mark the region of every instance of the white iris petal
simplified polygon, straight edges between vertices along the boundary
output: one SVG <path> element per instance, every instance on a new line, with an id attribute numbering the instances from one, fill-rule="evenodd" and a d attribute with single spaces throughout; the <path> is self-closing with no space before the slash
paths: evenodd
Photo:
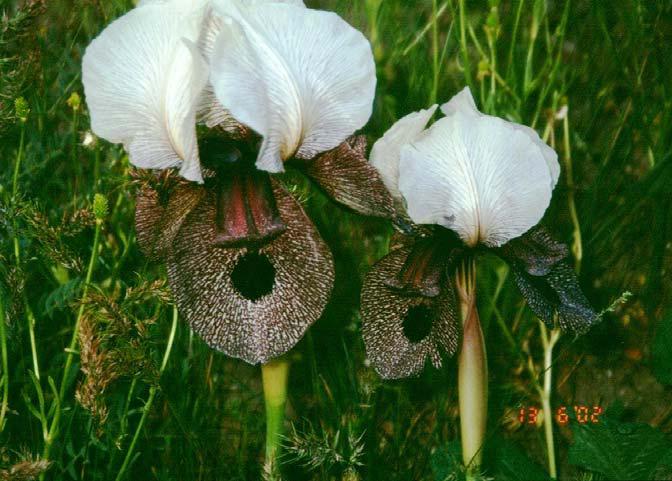
<path id="1" fill-rule="evenodd" d="M 124 144 L 134 165 L 143 168 L 160 169 L 181 166 L 181 174 L 189 180 L 202 181 L 199 162 L 195 126 L 196 107 L 208 76 L 206 63 L 194 45 L 199 39 L 204 13 L 202 8 L 186 9 L 183 2 L 164 4 L 150 2 L 129 12 L 112 23 L 88 46 L 83 61 L 83 82 L 93 132 L 109 141 Z"/>
<path id="2" fill-rule="evenodd" d="M 374 61 L 369 42 L 362 35 L 334 13 L 311 10 L 290 4 L 262 2 L 248 8 L 241 8 L 227 19 L 216 44 L 212 62 L 211 82 L 218 100 L 239 121 L 264 136 L 256 167 L 271 172 L 283 172 L 283 161 L 294 155 L 303 158 L 309 158 L 336 147 L 367 122 L 371 114 L 376 82 Z"/>
<path id="3" fill-rule="evenodd" d="M 401 199 L 401 194 L 398 187 L 400 154 L 403 146 L 412 142 L 421 134 L 439 106 L 435 105 L 427 109 L 409 114 L 399 120 L 386 132 L 384 136 L 375 143 L 370 153 L 370 161 L 380 174 L 383 181 L 394 198 Z"/>
<path id="4" fill-rule="evenodd" d="M 537 145 L 547 164 L 551 175 L 551 189 L 553 189 L 557 183 L 560 172 L 560 167 L 557 158 L 557 153 L 543 141 L 535 130 L 527 126 L 502 120 L 512 128 L 520 131 L 529 137 L 531 141 Z M 447 117 L 459 111 L 465 114 L 470 114 L 482 117 L 493 117 L 481 113 L 476 106 L 469 87 L 465 87 L 448 102 L 441 106 L 441 110 Z"/>
<path id="5" fill-rule="evenodd" d="M 469 90 L 462 92 L 452 101 L 441 108 L 448 115 L 434 124 L 415 141 L 402 148 L 399 169 L 399 188 L 406 201 L 409 215 L 414 222 L 421 224 L 438 224 L 456 231 L 465 243 L 472 246 L 479 242 L 492 247 L 499 246 L 524 233 L 539 222 L 550 202 L 552 191 L 560 171 L 555 152 L 543 143 L 534 130 L 495 117 L 484 115 L 477 111 Z"/>

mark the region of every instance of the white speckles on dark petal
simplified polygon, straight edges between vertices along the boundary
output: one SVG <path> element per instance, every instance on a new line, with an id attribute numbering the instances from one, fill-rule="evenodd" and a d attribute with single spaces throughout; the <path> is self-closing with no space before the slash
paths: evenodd
<path id="1" fill-rule="evenodd" d="M 137 240 L 142 251 L 149 259 L 156 260 L 165 258 L 170 246 L 187 215 L 194 209 L 205 193 L 205 189 L 198 184 L 186 182 L 181 182 L 170 187 L 165 199 L 161 199 L 161 194 L 151 187 L 147 185 L 141 187 L 136 196 L 136 205 L 135 220 Z"/>
<path id="2" fill-rule="evenodd" d="M 553 266 L 568 256 L 568 250 L 565 245 L 555 240 L 547 231 L 543 226 L 536 226 L 521 236 L 510 241 L 496 250 L 499 255 L 508 261 L 520 265 L 530 274 L 536 276 L 541 276 L 547 274 Z"/>
<path id="3" fill-rule="evenodd" d="M 256 301 L 245 299 L 234 286 L 230 276 L 239 259 L 248 252 L 248 248 L 219 248 L 211 246 L 215 231 L 215 210 L 214 195 L 208 193 L 186 219 L 176 237 L 167 261 L 169 281 L 181 313 L 200 336 L 212 347 L 253 364 L 265 362 L 286 352 L 298 342 L 312 323 L 319 318 L 327 302 L 333 285 L 334 271 L 331 253 L 297 202 L 275 182 L 273 188 L 282 218 L 287 225 L 287 231 L 268 244 L 258 249 L 259 253 L 266 256 L 275 269 L 275 282 L 271 292 Z"/>
<path id="4" fill-rule="evenodd" d="M 457 351 L 460 333 L 454 288 L 449 281 L 444 282 L 441 294 L 437 297 L 409 296 L 387 286 L 386 282 L 400 271 L 411 251 L 410 247 L 403 247 L 393 251 L 377 263 L 367 275 L 363 285 L 361 304 L 363 323 L 362 330 L 368 356 L 378 373 L 385 378 L 401 378 L 419 373 L 423 368 L 428 357 L 437 368 L 441 365 L 441 352 L 452 355 Z M 404 319 L 410 308 L 423 305 L 430 309 L 434 317 L 429 335 L 417 342 L 410 341 L 404 333 Z"/>
<path id="5" fill-rule="evenodd" d="M 366 157 L 366 136 L 352 136 L 338 147 L 311 160 L 306 163 L 306 174 L 315 180 L 322 189 L 331 197 L 338 202 L 364 215 L 392 218 L 395 214 L 394 203 L 378 172 L 369 162 Z"/>
<path id="6" fill-rule="evenodd" d="M 513 272 L 516 283 L 534 313 L 549 326 L 553 326 L 556 314 L 559 326 L 564 330 L 577 334 L 582 334 L 589 330 L 599 319 L 581 290 L 575 273 L 568 263 L 564 261 L 557 264 L 545 276 L 534 276 L 515 266 Z"/>

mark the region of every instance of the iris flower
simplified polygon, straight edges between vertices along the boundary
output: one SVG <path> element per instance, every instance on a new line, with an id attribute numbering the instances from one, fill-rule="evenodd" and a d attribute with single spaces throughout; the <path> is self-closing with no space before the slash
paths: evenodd
<path id="1" fill-rule="evenodd" d="M 398 208 L 409 220 L 404 235 L 397 236 L 392 251 L 375 265 L 365 279 L 362 295 L 363 333 L 369 359 L 384 378 L 401 378 L 421 372 L 428 358 L 437 367 L 441 366 L 442 353 L 450 356 L 459 351 L 465 314 L 459 310 L 466 293 L 473 290 L 473 272 L 463 268 L 479 253 L 491 251 L 510 265 L 515 282 L 535 314 L 548 325 L 579 333 L 586 331 L 598 318 L 580 290 L 577 279 L 567 260 L 568 249 L 553 239 L 539 223 L 549 205 L 560 171 L 556 153 L 544 143 L 533 129 L 478 112 L 469 89 L 465 89 L 440 108 L 445 116 L 426 128 L 438 105 L 401 118 L 373 147 L 370 161 L 379 171 Z"/>
<path id="2" fill-rule="evenodd" d="M 364 138 L 351 136 L 369 120 L 376 86 L 375 67 L 369 42 L 335 13 L 308 9 L 299 1 L 170 1 L 146 1 L 108 26 L 85 51 L 83 80 L 94 133 L 112 142 L 123 143 L 133 166 L 157 172 L 137 196 L 136 224 L 139 243 L 146 255 L 166 262 L 169 280 L 180 312 L 211 347 L 253 364 L 266 362 L 284 353 L 296 344 L 325 307 L 333 285 L 334 270 L 331 252 L 297 201 L 273 174 L 283 172 L 286 166 L 295 166 L 338 202 L 371 214 L 384 215 L 392 210 L 391 200 L 369 196 L 370 189 L 385 192 L 382 182 L 366 159 Z"/>

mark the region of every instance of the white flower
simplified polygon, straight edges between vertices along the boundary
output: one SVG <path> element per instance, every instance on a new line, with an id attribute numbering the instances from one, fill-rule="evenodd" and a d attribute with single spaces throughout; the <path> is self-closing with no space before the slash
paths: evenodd
<path id="1" fill-rule="evenodd" d="M 379 171 L 390 191 L 406 204 L 410 218 L 417 224 L 438 224 L 455 231 L 467 245 L 472 246 L 481 243 L 491 247 L 497 247 L 523 234 L 540 221 L 550 202 L 552 191 L 558 180 L 560 169 L 555 152 L 543 142 L 533 129 L 492 116 L 482 114 L 477 110 L 470 89 L 466 88 L 440 108 L 446 116 L 424 130 L 436 107 L 406 116 L 397 122 L 373 148 L 370 160 Z"/>
<path id="2" fill-rule="evenodd" d="M 88 47 L 83 60 L 83 81 L 94 133 L 112 142 L 123 143 L 133 164 L 140 168 L 157 169 L 180 167 L 180 174 L 190 180 L 202 182 L 196 133 L 197 117 L 210 126 L 233 121 L 231 116 L 265 137 L 257 165 L 270 172 L 283 171 L 282 161 L 292 156 L 309 158 L 335 147 L 367 122 L 371 114 L 376 78 L 370 45 L 363 36 L 335 14 L 307 9 L 302 0 L 142 0 L 137 7 L 108 26 Z"/>
<path id="3" fill-rule="evenodd" d="M 145 2 L 110 24 L 87 48 L 83 61 L 83 83 L 93 131 L 97 135 L 115 143 L 123 143 L 133 164 L 142 168 L 162 169 L 180 166 L 180 173 L 189 180 L 201 181 L 195 126 L 197 103 L 208 78 L 208 66 L 197 47 L 207 11 L 205 2 L 188 2 L 183 0 L 168 2 Z"/>
<path id="4" fill-rule="evenodd" d="M 334 13 L 307 9 L 292 3 L 297 2 L 271 3 L 258 1 L 234 11 L 228 10 L 213 52 L 211 81 L 217 98 L 235 119 L 253 129 L 264 138 L 256 167 L 271 172 L 283 172 L 283 161 L 291 157 L 310 158 L 336 147 L 367 122 L 371 114 L 376 82 L 375 66 L 370 45 L 363 35 Z"/>

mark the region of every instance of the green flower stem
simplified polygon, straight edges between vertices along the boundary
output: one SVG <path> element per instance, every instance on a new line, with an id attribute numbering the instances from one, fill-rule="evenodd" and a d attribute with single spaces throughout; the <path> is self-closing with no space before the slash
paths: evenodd
<path id="1" fill-rule="evenodd" d="M 132 459 L 137 442 L 150 412 L 159 387 L 157 383 L 150 387 L 149 395 L 143 409 L 142 415 L 131 442 L 122 465 L 116 477 L 116 481 L 121 481 L 124 477 Z M 159 379 L 165 370 L 172 350 L 176 333 L 178 321 L 178 314 L 177 307 L 173 306 L 173 312 L 171 330 L 169 336 L 163 358 L 159 373 Z"/>
<path id="2" fill-rule="evenodd" d="M 487 419 L 488 391 L 487 379 L 488 381 L 487 359 L 484 339 L 476 305 L 475 277 L 476 275 L 475 264 L 473 260 L 463 264 L 456 277 L 456 285 L 461 309 L 463 332 L 462 346 L 458 357 L 458 385 L 462 452 L 468 480 L 476 479 L 482 462 L 482 449 L 484 443 Z"/>
<path id="3" fill-rule="evenodd" d="M 470 62 L 468 48 L 466 38 L 466 31 L 467 29 L 465 15 L 465 4 L 464 0 L 458 0 L 459 14 L 460 36 L 460 47 L 462 60 L 466 83 L 473 91 L 473 83 Z"/>
<path id="4" fill-rule="evenodd" d="M 59 390 L 59 396 L 62 401 L 63 399 L 70 371 L 76 351 L 77 346 L 79 329 L 85 306 L 82 302 L 79 308 L 71 340 L 67 351 L 68 353 L 61 384 Z M 102 221 L 97 221 L 95 229 L 93 245 L 82 294 L 82 301 L 85 300 L 88 294 L 88 291 L 94 269 L 97 262 L 97 255 L 100 241 L 100 237 L 102 225 Z"/>
<path id="5" fill-rule="evenodd" d="M 547 451 L 548 464 L 550 477 L 557 480 L 557 472 L 553 428 L 553 413 L 551 409 L 552 381 L 552 372 L 553 350 L 561 335 L 560 329 L 554 329 L 549 333 L 543 322 L 539 321 L 544 352 L 544 361 L 543 365 L 544 375 L 544 380 L 543 387 L 540 392 L 544 414 L 543 418 Z"/>
<path id="6" fill-rule="evenodd" d="M 569 121 L 569 113 L 567 112 L 564 117 L 563 122 L 563 145 L 565 153 L 564 160 L 565 158 L 566 179 L 568 190 L 567 198 L 569 211 L 573 226 L 573 238 L 572 249 L 575 259 L 575 271 L 580 273 L 583 254 L 582 234 L 575 201 L 575 188 L 573 174 L 573 165 L 571 153 Z"/>
<path id="7" fill-rule="evenodd" d="M 369 28 L 369 41 L 370 41 L 376 62 L 381 61 L 384 54 L 384 49 L 380 39 L 378 25 L 378 16 L 383 0 L 365 0 L 365 6 Z"/>
<path id="8" fill-rule="evenodd" d="M 523 88 L 524 96 L 527 97 L 531 90 L 533 62 L 535 47 L 543 14 L 543 12 L 537 5 L 544 5 L 540 2 L 534 4 L 529 34 L 529 43 L 526 58 L 523 82 Z"/>
<path id="9" fill-rule="evenodd" d="M 13 175 L 12 190 L 12 194 L 15 200 L 16 195 L 18 191 L 18 180 L 20 171 L 20 167 L 22 160 L 24 151 L 25 141 L 25 123 L 22 121 L 21 126 L 20 141 L 15 163 Z"/>
<path id="10" fill-rule="evenodd" d="M 277 468 L 277 459 L 282 437 L 285 412 L 285 407 L 287 396 L 287 387 L 290 363 L 286 358 L 274 360 L 262 365 L 262 378 L 266 415 L 266 439 L 265 466 L 266 472 L 273 473 Z"/>
<path id="11" fill-rule="evenodd" d="M 42 458 L 48 461 L 53 442 L 57 438 L 62 410 L 61 409 L 69 379 L 78 340 L 78 335 L 80 324 L 84 311 L 84 303 L 82 302 L 79 309 L 70 343 L 67 352 L 67 356 L 65 366 L 63 372 L 54 414 L 44 448 Z M 87 297 L 89 287 L 94 269 L 97 262 L 97 256 L 100 242 L 100 238 L 103 220 L 97 218 L 93 243 L 82 295 L 82 301 Z"/>
<path id="12" fill-rule="evenodd" d="M 26 313 L 31 349 L 32 360 L 33 364 L 33 369 L 37 379 L 40 380 L 40 371 L 37 353 L 36 341 L 34 329 L 35 323 L 35 317 L 29 305 L 24 291 L 23 296 L 24 306 Z M 21 165 L 25 151 L 25 122 L 21 120 L 21 129 L 19 146 L 15 161 L 12 185 L 12 201 L 16 202 L 18 198 L 18 183 Z M 13 224 L 14 233 L 13 240 L 15 260 L 19 267 L 21 256 L 19 239 L 16 233 L 17 229 L 16 217 L 14 217 Z"/>
<path id="13" fill-rule="evenodd" d="M 6 413 L 8 409 L 9 385 L 8 355 L 7 350 L 6 325 L 6 320 L 3 293 L 0 289 L 0 342 L 2 362 L 2 377 L 1 379 L 3 392 L 2 397 L 2 404 L 0 410 L 0 432 L 4 431 Z"/>
<path id="14" fill-rule="evenodd" d="M 439 47 L 438 9 L 437 0 L 432 0 L 432 23 L 431 21 L 432 28 L 431 32 L 432 52 L 432 87 L 430 100 L 429 104 L 435 104 L 438 96 L 438 88 L 440 72 Z"/>

